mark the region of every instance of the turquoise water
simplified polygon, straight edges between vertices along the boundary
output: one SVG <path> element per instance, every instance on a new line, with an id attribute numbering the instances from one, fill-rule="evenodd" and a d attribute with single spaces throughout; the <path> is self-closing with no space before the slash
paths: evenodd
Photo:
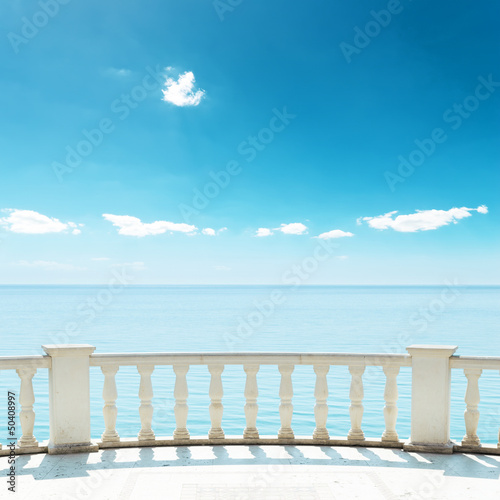
<path id="1" fill-rule="evenodd" d="M 1 356 L 42 353 L 40 345 L 58 343 L 87 343 L 96 346 L 96 352 L 263 351 L 354 352 L 363 353 L 406 352 L 405 347 L 413 343 L 448 344 L 459 345 L 458 354 L 500 356 L 499 315 L 500 287 L 460 287 L 444 285 L 433 287 L 369 287 L 303 286 L 296 288 L 265 286 L 132 286 L 112 291 L 106 286 L 0 286 L 0 322 Z M 134 437 L 139 430 L 138 399 L 139 376 L 135 367 L 122 367 L 118 373 L 118 412 L 117 430 L 122 437 Z M 241 434 L 244 427 L 244 373 L 242 367 L 227 367 L 223 373 L 224 395 L 223 427 L 227 435 Z M 500 423 L 500 377 L 498 372 L 484 371 L 480 381 L 481 396 L 479 434 L 483 442 L 497 442 Z M 314 374 L 311 366 L 297 366 L 293 374 L 294 404 L 293 427 L 297 435 L 310 435 L 314 428 L 313 405 Z M 155 413 L 153 426 L 157 436 L 170 436 L 175 427 L 173 390 L 174 376 L 171 367 L 157 367 L 153 375 Z M 330 393 L 328 427 L 331 435 L 345 436 L 349 429 L 348 396 L 350 379 L 347 367 L 331 367 L 328 377 Z M 188 373 L 189 405 L 188 427 L 192 435 L 204 435 L 208 432 L 209 375 L 206 367 L 192 367 Z M 261 434 L 276 434 L 279 427 L 278 367 L 262 367 L 259 373 L 259 409 L 258 426 Z M 383 431 L 383 393 L 385 378 L 380 368 L 367 368 L 363 377 L 365 390 L 363 428 L 367 437 L 379 437 Z M 36 420 L 35 435 L 40 441 L 48 438 L 47 370 L 40 370 L 34 379 Z M 453 439 L 461 439 L 465 431 L 463 420 L 465 379 L 461 370 L 453 370 L 451 430 Z M 401 438 L 409 437 L 410 394 L 411 372 L 403 367 L 398 380 L 400 396 L 397 430 Z M 92 436 L 98 439 L 104 428 L 101 397 L 103 378 L 99 368 L 91 368 Z M 0 372 L 0 411 L 6 416 L 6 391 L 19 389 L 19 380 L 12 370 Z M 281 303 L 272 306 L 271 298 L 276 290 L 282 294 Z M 242 322 L 253 323 L 255 327 L 241 326 Z"/>

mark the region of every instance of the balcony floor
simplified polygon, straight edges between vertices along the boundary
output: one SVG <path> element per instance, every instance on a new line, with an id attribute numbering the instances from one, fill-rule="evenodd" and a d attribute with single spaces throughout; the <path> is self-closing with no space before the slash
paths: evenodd
<path id="1" fill-rule="evenodd" d="M 234 446 L 128 448 L 101 450 L 96 453 L 61 455 L 23 455 L 16 458 L 17 480 L 16 499 L 50 499 L 65 500 L 76 499 L 109 500 L 113 499 L 224 500 L 255 500 L 392 499 L 500 499 L 500 455 L 410 453 L 397 449 L 315 446 Z M 0 461 L 0 498 L 8 498 L 6 478 L 7 458 L 1 456 Z"/>

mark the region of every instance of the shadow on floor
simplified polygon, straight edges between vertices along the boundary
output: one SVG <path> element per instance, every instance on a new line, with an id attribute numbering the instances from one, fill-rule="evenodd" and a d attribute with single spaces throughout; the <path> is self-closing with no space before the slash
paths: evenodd
<path id="1" fill-rule="evenodd" d="M 443 455 L 427 453 L 410 453 L 397 449 L 389 449 L 354 447 L 306 446 L 213 446 L 134 448 L 126 448 L 101 450 L 97 453 L 89 453 L 62 455 L 23 455 L 16 458 L 16 468 L 18 476 L 30 475 L 36 480 L 85 477 L 92 471 L 140 468 L 205 466 L 264 465 L 271 467 L 285 465 L 330 466 L 360 467 L 401 469 L 438 470 L 443 472 L 445 476 L 496 479 L 500 478 L 500 456 L 489 455 L 461 454 Z M 0 476 L 5 477 L 8 466 L 7 457 L 1 457 L 0 462 Z"/>

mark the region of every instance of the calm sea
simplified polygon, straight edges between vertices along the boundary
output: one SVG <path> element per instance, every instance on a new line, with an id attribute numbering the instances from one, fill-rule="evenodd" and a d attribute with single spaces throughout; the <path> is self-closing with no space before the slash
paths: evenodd
<path id="1" fill-rule="evenodd" d="M 73 343 L 95 345 L 96 352 L 263 351 L 351 352 L 362 353 L 405 352 L 406 345 L 427 343 L 459 345 L 458 354 L 500 356 L 499 313 L 500 287 L 461 287 L 450 284 L 432 287 L 380 287 L 304 286 L 293 288 L 266 286 L 129 286 L 112 290 L 106 286 L 0 286 L 0 322 L 1 356 L 42 354 L 41 344 Z M 118 431 L 122 437 L 134 437 L 139 430 L 138 399 L 139 376 L 135 367 L 123 367 L 118 372 Z M 500 373 L 485 371 L 480 380 L 481 395 L 479 435 L 483 442 L 497 442 L 500 423 Z M 297 435 L 311 435 L 314 428 L 313 407 L 314 374 L 311 367 L 299 366 L 293 373 L 294 395 L 293 427 Z M 344 437 L 349 429 L 348 395 L 350 378 L 347 367 L 332 367 L 328 376 L 330 394 L 328 427 L 331 435 Z M 224 393 L 224 428 L 227 435 L 241 434 L 244 427 L 244 373 L 242 367 L 227 367 L 223 373 Z M 192 435 L 204 435 L 208 432 L 209 377 L 206 367 L 192 367 L 188 373 L 189 397 L 188 427 Z M 169 436 L 175 428 L 172 367 L 157 367 L 153 375 L 155 412 L 153 426 L 157 436 Z M 258 426 L 261 434 L 276 434 L 279 427 L 278 367 L 262 367 L 257 378 L 260 384 Z M 367 437 L 379 437 L 384 430 L 383 407 L 384 374 L 377 368 L 367 368 L 364 375 L 365 390 L 363 428 Z M 34 379 L 36 420 L 35 435 L 40 441 L 48 438 L 47 370 L 40 370 Z M 460 440 L 466 431 L 463 424 L 465 378 L 460 370 L 453 370 L 452 393 L 452 438 Z M 403 439 L 409 437 L 410 393 L 411 376 L 408 369 L 402 369 L 398 380 L 400 393 L 397 431 Z M 91 368 L 92 436 L 98 439 L 104 428 L 101 397 L 103 377 L 98 368 Z M 0 372 L 0 410 L 5 415 L 7 389 L 18 391 L 19 378 L 11 370 Z"/>

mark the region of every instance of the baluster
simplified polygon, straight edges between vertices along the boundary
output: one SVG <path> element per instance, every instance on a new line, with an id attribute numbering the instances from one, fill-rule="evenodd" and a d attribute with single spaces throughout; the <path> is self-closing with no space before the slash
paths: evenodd
<path id="1" fill-rule="evenodd" d="M 480 401 L 480 395 L 478 381 L 482 371 L 481 369 L 464 369 L 464 373 L 467 378 L 467 386 L 465 398 L 466 405 L 466 409 L 464 413 L 464 417 L 466 430 L 466 434 L 462 441 L 462 446 L 480 446 L 480 440 L 477 434 L 477 430 L 480 413 L 478 410 L 478 405 Z"/>
<path id="2" fill-rule="evenodd" d="M 221 426 L 223 413 L 223 406 L 221 401 L 223 396 L 223 388 L 221 376 L 224 369 L 224 365 L 209 365 L 208 368 L 211 375 L 211 379 L 209 389 L 209 394 L 211 401 L 209 408 L 209 412 L 211 421 L 211 427 L 208 435 L 209 439 L 224 439 L 225 435 Z"/>
<path id="3" fill-rule="evenodd" d="M 139 409 L 141 424 L 141 429 L 138 435 L 138 441 L 149 441 L 155 439 L 155 435 L 151 427 L 153 412 L 153 407 L 151 403 L 153 396 L 153 391 L 151 379 L 151 376 L 154 370 L 154 365 L 138 365 L 137 368 L 141 376 L 140 380 L 139 395 L 141 402 Z"/>
<path id="4" fill-rule="evenodd" d="M 110 442 L 117 442 L 121 440 L 116 430 L 117 410 L 116 404 L 117 394 L 117 390 L 115 376 L 119 369 L 119 365 L 106 365 L 101 366 L 101 370 L 105 377 L 104 382 L 102 395 L 104 400 L 103 415 L 104 416 L 105 430 L 101 438 L 103 443 Z"/>
<path id="5" fill-rule="evenodd" d="M 278 434 L 278 439 L 294 439 L 294 434 L 291 425 L 293 414 L 293 404 L 292 406 L 293 388 L 291 376 L 294 369 L 294 365 L 279 365 L 279 371 L 281 375 L 281 381 L 279 390 L 279 394 L 281 401 L 279 409 L 281 424 Z"/>
<path id="6" fill-rule="evenodd" d="M 361 428 L 361 425 L 363 413 L 363 407 L 362 402 L 364 395 L 362 378 L 365 368 L 363 365 L 354 365 L 349 367 L 349 371 L 352 377 L 351 380 L 350 391 L 349 396 L 351 401 L 350 410 L 351 428 L 348 434 L 348 440 L 355 441 L 364 441 L 364 434 Z"/>
<path id="7" fill-rule="evenodd" d="M 189 365 L 174 365 L 173 368 L 176 378 L 174 390 L 174 395 L 175 401 L 174 411 L 176 423 L 176 428 L 173 434 L 174 439 L 189 439 L 190 435 L 187 429 L 188 405 L 187 406 L 188 390 L 186 376 L 189 369 Z"/>
<path id="8" fill-rule="evenodd" d="M 329 434 L 326 425 L 328 413 L 328 407 L 327 403 L 328 393 L 328 388 L 326 376 L 330 368 L 328 365 L 314 365 L 314 371 L 316 375 L 316 379 L 314 395 L 316 399 L 316 403 L 314 409 L 316 427 L 313 434 L 313 439 L 316 441 L 324 441 L 329 439 Z"/>
<path id="9" fill-rule="evenodd" d="M 23 367 L 16 370 L 17 373 L 21 380 L 19 402 L 21 406 L 21 409 L 19 417 L 22 430 L 22 436 L 18 442 L 19 447 L 22 448 L 37 447 L 38 443 L 33 434 L 33 431 L 35 419 L 35 413 L 33 410 L 33 405 L 35 401 L 32 380 L 37 371 L 36 368 Z"/>
<path id="10" fill-rule="evenodd" d="M 399 366 L 390 365 L 382 367 L 385 375 L 386 375 L 386 381 L 384 393 L 385 406 L 384 409 L 385 429 L 382 435 L 382 441 L 396 442 L 400 440 L 396 431 L 396 425 L 398 410 L 396 403 L 398 399 L 398 394 L 397 377 L 400 370 Z"/>
<path id="11" fill-rule="evenodd" d="M 259 439 L 259 434 L 256 426 L 256 422 L 258 411 L 258 406 L 257 401 L 258 395 L 257 374 L 259 370 L 259 365 L 244 365 L 244 370 L 246 374 L 246 381 L 244 393 L 246 400 L 244 408 L 246 419 L 246 427 L 242 436 L 246 439 Z"/>

